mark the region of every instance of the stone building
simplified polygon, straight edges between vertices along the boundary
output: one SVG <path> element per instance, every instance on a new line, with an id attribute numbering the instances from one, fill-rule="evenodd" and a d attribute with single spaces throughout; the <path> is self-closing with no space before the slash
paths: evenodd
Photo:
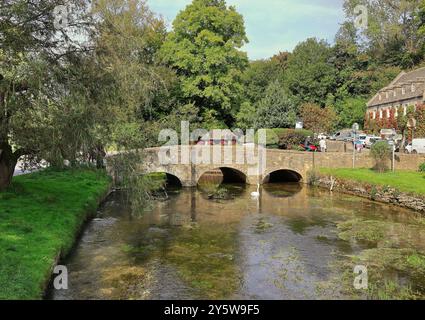
<path id="1" fill-rule="evenodd" d="M 367 111 L 369 119 L 375 120 L 389 118 L 392 110 L 396 118 L 399 112 L 406 114 L 408 106 L 416 106 L 425 103 L 425 67 L 408 72 L 401 72 L 390 84 L 379 91 L 367 104 Z"/>

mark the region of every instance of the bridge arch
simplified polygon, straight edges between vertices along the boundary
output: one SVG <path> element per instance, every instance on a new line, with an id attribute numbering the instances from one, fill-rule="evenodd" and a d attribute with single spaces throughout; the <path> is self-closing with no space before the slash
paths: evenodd
<path id="1" fill-rule="evenodd" d="M 166 183 L 167 187 L 169 185 L 180 187 L 183 187 L 183 180 L 175 174 L 166 171 L 162 171 L 158 170 L 160 171 L 152 171 L 144 173 L 147 175 L 160 174 L 165 174 L 166 176 Z"/>
<path id="2" fill-rule="evenodd" d="M 238 169 L 232 167 L 225 166 L 212 169 L 207 169 L 203 171 L 197 176 L 197 180 L 196 181 L 198 185 L 202 178 L 202 177 L 209 173 L 214 173 L 221 172 L 222 176 L 221 183 L 237 183 L 246 184 L 248 181 L 247 175 L 242 171 Z"/>
<path id="3" fill-rule="evenodd" d="M 263 180 L 262 183 L 265 184 L 269 183 L 288 182 L 300 182 L 303 180 L 303 176 L 298 172 L 292 169 L 275 169 L 277 170 L 272 170 L 265 175 Z"/>

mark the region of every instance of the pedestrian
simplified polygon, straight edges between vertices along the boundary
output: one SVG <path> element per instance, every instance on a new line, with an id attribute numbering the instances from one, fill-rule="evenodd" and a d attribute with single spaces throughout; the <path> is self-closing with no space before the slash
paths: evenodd
<path id="1" fill-rule="evenodd" d="M 323 138 L 322 138 L 319 143 L 321 152 L 326 152 L 327 148 L 327 144 L 325 139 Z"/>
<path id="2" fill-rule="evenodd" d="M 363 149 L 364 146 L 363 145 L 362 141 L 358 140 L 359 141 L 356 141 L 355 145 L 357 152 L 361 153 Z"/>

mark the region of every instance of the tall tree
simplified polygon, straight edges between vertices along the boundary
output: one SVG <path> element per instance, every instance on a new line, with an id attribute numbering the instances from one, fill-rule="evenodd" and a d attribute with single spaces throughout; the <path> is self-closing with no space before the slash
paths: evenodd
<path id="1" fill-rule="evenodd" d="M 85 49 L 72 38 L 78 31 L 86 29 L 82 23 L 86 2 L 77 0 L 67 1 L 52 0 L 40 1 L 13 1 L 5 0 L 0 5 L 0 151 L 0 189 L 4 189 L 10 184 L 17 161 L 22 156 L 36 154 L 40 148 L 40 144 L 48 138 L 44 136 L 46 126 L 51 125 L 49 115 L 49 103 L 52 92 L 52 80 L 51 69 L 60 65 L 66 55 Z M 63 8 L 67 11 L 65 15 Z"/>
<path id="2" fill-rule="evenodd" d="M 332 56 L 332 51 L 329 45 L 324 41 L 311 38 L 297 45 L 289 59 L 286 71 L 284 77 L 286 86 L 291 94 L 295 97 L 296 101 L 300 104 L 304 102 L 316 103 L 322 106 L 326 105 L 329 94 L 332 93 L 336 85 L 336 70 L 331 60 Z"/>
<path id="3" fill-rule="evenodd" d="M 336 125 L 337 117 L 335 111 L 331 107 L 327 107 L 323 108 L 315 104 L 307 103 L 302 106 L 300 112 L 304 125 L 305 129 L 311 130 L 315 133 L 330 133 L 334 129 Z"/>
<path id="4" fill-rule="evenodd" d="M 243 19 L 233 6 L 228 7 L 224 0 L 194 0 L 176 18 L 173 23 L 173 31 L 169 34 L 161 52 L 162 59 L 176 71 L 181 83 L 181 93 L 184 102 L 194 102 L 202 114 L 208 110 L 215 110 L 219 118 L 225 120 L 229 125 L 233 120 L 232 116 L 239 107 L 243 90 L 241 79 L 242 73 L 247 65 L 247 55 L 239 50 L 247 41 Z"/>
<path id="5" fill-rule="evenodd" d="M 355 21 L 358 17 L 358 13 L 355 8 L 359 5 L 364 5 L 367 9 L 367 17 L 368 25 L 360 31 L 363 39 L 363 43 L 378 60 L 394 65 L 400 65 L 404 68 L 412 67 L 420 62 L 423 58 L 423 46 L 425 39 L 418 33 L 419 21 L 415 18 L 419 11 L 419 5 L 424 0 L 345 0 L 344 5 L 344 9 L 349 21 Z"/>
<path id="6" fill-rule="evenodd" d="M 242 76 L 244 86 L 245 96 L 251 104 L 254 104 L 264 97 L 264 94 L 266 89 L 270 83 L 277 79 L 281 79 L 283 77 L 284 65 L 284 56 L 282 55 L 282 59 L 276 58 L 269 59 L 265 60 L 258 60 L 250 62 L 248 67 L 243 74 L 243 78 Z"/>
<path id="7" fill-rule="evenodd" d="M 297 110 L 295 103 L 289 98 L 280 82 L 276 80 L 269 85 L 266 91 L 264 98 L 259 101 L 257 105 L 257 111 L 256 128 L 291 128 L 295 126 Z"/>

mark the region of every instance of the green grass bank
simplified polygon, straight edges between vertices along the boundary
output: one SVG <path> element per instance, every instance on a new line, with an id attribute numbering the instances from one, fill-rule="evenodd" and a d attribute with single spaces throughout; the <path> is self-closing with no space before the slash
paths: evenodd
<path id="1" fill-rule="evenodd" d="M 388 186 L 397 189 L 401 192 L 411 193 L 421 195 L 425 195 L 425 173 L 410 171 L 402 171 L 379 173 L 370 169 L 333 169 L 321 168 L 318 173 L 335 176 L 333 177 L 337 178 L 359 182 L 366 183 L 373 185 L 384 187 Z"/>
<path id="2" fill-rule="evenodd" d="M 15 177 L 12 185 L 7 191 L 0 193 L 0 299 L 41 299 L 50 277 L 53 265 L 61 255 L 65 255 L 70 251 L 83 224 L 89 216 L 95 213 L 100 201 L 104 198 L 110 187 L 110 181 L 105 172 L 87 169 L 60 171 L 47 170 L 22 176 Z"/>

